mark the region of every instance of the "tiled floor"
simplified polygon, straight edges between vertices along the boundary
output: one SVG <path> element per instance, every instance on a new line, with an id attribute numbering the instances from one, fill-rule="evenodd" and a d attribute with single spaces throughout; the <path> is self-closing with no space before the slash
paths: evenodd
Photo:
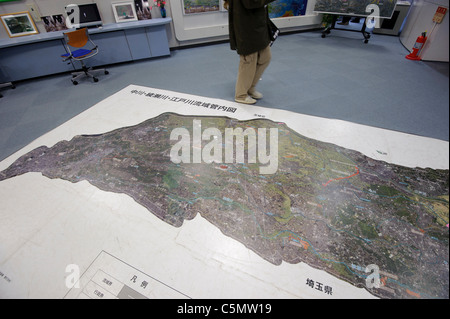
<path id="1" fill-rule="evenodd" d="M 440 62 L 418 62 L 405 59 L 408 52 L 400 42 L 398 37 L 373 35 L 368 44 L 364 44 L 361 33 L 334 30 L 327 38 L 323 39 L 320 32 L 314 31 L 283 35 L 277 40 L 272 49 L 273 60 L 257 89 L 264 93 L 264 98 L 257 105 L 288 110 L 299 113 L 342 120 L 449 141 L 449 64 Z M 227 42 L 171 51 L 171 56 L 109 66 L 110 75 L 101 75 L 98 84 L 86 79 L 76 86 L 72 85 L 69 74 L 64 74 L 18 82 L 15 90 L 2 89 L 3 97 L 0 101 L 0 160 L 4 159 L 27 144 L 107 97 L 130 84 L 134 84 L 210 97 L 233 100 L 238 58 L 235 52 L 230 50 Z M 56 56 L 55 63 L 62 63 Z"/>

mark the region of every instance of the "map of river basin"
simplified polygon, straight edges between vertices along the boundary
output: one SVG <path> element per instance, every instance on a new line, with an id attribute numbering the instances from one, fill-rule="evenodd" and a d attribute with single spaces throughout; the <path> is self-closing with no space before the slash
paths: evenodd
<path id="1" fill-rule="evenodd" d="M 327 272 L 356 286 L 365 288 L 374 295 L 383 298 L 449 298 L 449 171 L 426 168 L 410 168 L 372 159 L 356 151 L 304 137 L 285 125 L 265 119 L 241 121 L 226 117 L 196 117 L 165 113 L 139 124 L 96 135 L 79 135 L 68 141 L 60 141 L 52 147 L 41 146 L 22 156 L 0 174 L 0 181 L 29 172 L 40 172 L 48 178 L 66 180 L 74 183 L 84 180 L 105 191 L 127 194 L 163 221 L 175 227 L 182 227 L 184 220 L 193 219 L 198 213 L 227 235 L 238 241 L 272 264 L 279 265 L 284 261 L 293 264 L 302 262 Z M 265 130 L 268 142 L 270 129 L 277 129 L 278 147 L 276 173 L 261 174 L 261 161 L 223 161 L 192 163 L 171 161 L 171 151 L 183 138 L 171 139 L 171 132 L 180 128 L 191 142 L 191 156 L 197 146 L 204 150 L 214 141 L 222 147 L 208 148 L 209 153 L 215 155 L 226 146 L 223 138 L 227 129 L 234 129 L 236 141 L 241 134 Z M 194 144 L 195 124 L 221 133 L 203 140 L 201 146 Z M 369 265 L 376 265 L 379 270 L 379 285 L 368 285 Z M 256 146 L 245 137 L 244 150 L 246 160 Z M 272 152 L 267 141 L 267 153 Z M 237 156 L 237 147 L 231 153 Z"/>

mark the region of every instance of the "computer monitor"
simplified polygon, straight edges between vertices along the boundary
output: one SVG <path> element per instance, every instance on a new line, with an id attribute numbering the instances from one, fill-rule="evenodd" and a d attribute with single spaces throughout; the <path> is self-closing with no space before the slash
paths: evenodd
<path id="1" fill-rule="evenodd" d="M 69 27 L 80 29 L 78 28 L 91 27 L 97 27 L 102 25 L 102 20 L 96 3 L 90 3 L 88 4 L 78 4 L 80 5 L 72 4 L 66 6 L 66 12 L 68 16 L 69 23 L 67 23 Z"/>

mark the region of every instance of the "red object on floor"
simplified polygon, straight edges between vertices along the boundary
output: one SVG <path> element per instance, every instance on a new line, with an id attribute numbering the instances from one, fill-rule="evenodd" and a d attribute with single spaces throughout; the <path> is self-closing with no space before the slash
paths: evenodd
<path id="1" fill-rule="evenodd" d="M 409 55 L 406 56 L 406 58 L 410 60 L 414 60 L 418 61 L 421 60 L 420 53 L 423 48 L 425 43 L 427 39 L 426 34 L 426 32 L 425 32 L 420 36 L 418 37 L 412 51 Z"/>

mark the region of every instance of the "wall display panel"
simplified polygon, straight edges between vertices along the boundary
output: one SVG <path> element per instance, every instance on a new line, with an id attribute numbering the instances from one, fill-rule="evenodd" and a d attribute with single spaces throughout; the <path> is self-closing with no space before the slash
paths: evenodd
<path id="1" fill-rule="evenodd" d="M 308 0 L 277 0 L 269 4 L 269 16 L 272 20 L 274 18 L 287 17 L 302 16 L 306 14 L 306 9 L 308 4 Z"/>
<path id="2" fill-rule="evenodd" d="M 322 13 L 326 13 L 348 15 L 367 16 L 371 14 L 377 16 L 384 18 L 391 18 L 395 8 L 397 0 L 329 0 L 317 0 L 316 2 L 314 11 Z M 367 8 L 371 5 L 375 5 L 379 8 L 379 12 Z"/>
<path id="3" fill-rule="evenodd" d="M 174 34 L 177 41 L 196 41 L 205 39 L 222 38 L 228 38 L 228 11 L 223 8 L 223 0 L 219 0 L 219 9 L 215 11 L 193 12 L 187 12 L 187 1 L 199 3 L 202 0 L 174 0 L 170 1 L 171 15 L 173 19 Z M 316 0 L 277 0 L 277 4 L 274 2 L 272 7 L 269 7 L 269 11 L 273 11 L 271 18 L 277 18 L 276 25 L 281 29 L 297 29 L 312 28 L 318 26 L 321 21 L 321 15 L 313 11 Z M 213 5 L 216 0 L 208 0 L 207 3 Z"/>
<path id="4" fill-rule="evenodd" d="M 190 14 L 216 12 L 220 11 L 222 7 L 221 6 L 221 1 L 219 0 L 182 0 L 183 4 L 183 12 L 185 15 Z"/>

